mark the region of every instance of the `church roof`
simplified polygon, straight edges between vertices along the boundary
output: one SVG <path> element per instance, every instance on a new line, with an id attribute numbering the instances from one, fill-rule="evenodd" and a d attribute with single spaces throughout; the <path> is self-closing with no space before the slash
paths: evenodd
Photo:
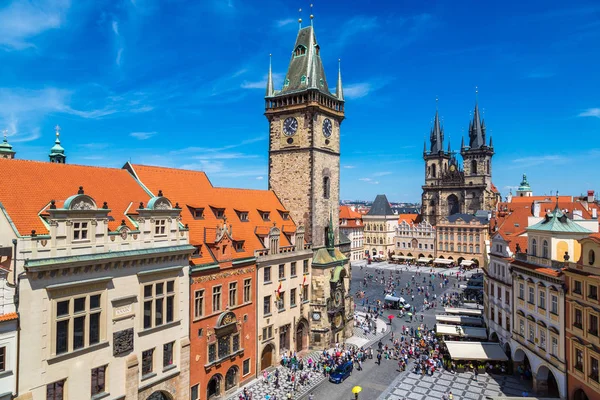
<path id="1" fill-rule="evenodd" d="M 372 216 L 383 216 L 394 215 L 393 211 L 385 194 L 377 195 L 367 215 Z"/>
<path id="2" fill-rule="evenodd" d="M 430 151 L 432 153 L 437 153 L 444 150 L 443 147 L 443 142 L 444 138 L 443 129 L 440 124 L 439 115 L 437 109 L 434 120 L 434 125 L 431 132 L 430 136 L 430 140 L 431 144 Z"/>
<path id="3" fill-rule="evenodd" d="M 591 231 L 574 222 L 565 214 L 560 210 L 558 201 L 555 208 L 553 211 L 546 214 L 543 220 L 534 225 L 528 227 L 526 231 L 562 232 L 563 233 L 592 233 Z"/>
<path id="4" fill-rule="evenodd" d="M 320 49 L 312 25 L 299 30 L 290 62 L 284 81 L 283 87 L 281 91 L 274 94 L 283 94 L 290 93 L 312 88 L 317 89 L 325 93 L 330 94 L 323 66 L 320 55 Z"/>

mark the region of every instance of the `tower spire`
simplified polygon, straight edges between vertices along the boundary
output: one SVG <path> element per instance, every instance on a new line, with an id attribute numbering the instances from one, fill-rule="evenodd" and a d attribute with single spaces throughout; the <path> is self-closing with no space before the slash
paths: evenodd
<path id="1" fill-rule="evenodd" d="M 16 152 L 13 150 L 12 145 L 9 144 L 7 138 L 8 134 L 8 130 L 4 129 L 6 130 L 3 130 L 3 140 L 1 144 L 0 142 L 0 158 L 4 158 L 13 159 Z"/>
<path id="2" fill-rule="evenodd" d="M 436 111 L 434 119 L 434 123 L 431 135 L 431 150 L 430 148 L 431 153 L 437 153 L 443 150 L 443 129 L 440 124 L 438 108 L 437 104 L 438 100 L 436 96 Z"/>
<path id="3" fill-rule="evenodd" d="M 344 101 L 343 91 L 341 73 L 341 59 L 338 59 L 338 77 L 336 89 L 336 96 L 339 100 Z"/>
<path id="4" fill-rule="evenodd" d="M 469 133 L 469 147 L 472 149 L 478 149 L 485 145 L 485 125 L 482 125 L 482 122 L 478 105 L 478 87 L 476 87 L 476 101 L 473 115 L 473 119 L 470 124 Z"/>
<path id="5" fill-rule="evenodd" d="M 272 76 L 272 54 L 270 54 L 269 57 L 269 66 L 267 82 L 266 93 L 266 97 L 270 97 L 274 95 L 274 88 Z"/>
<path id="6" fill-rule="evenodd" d="M 50 162 L 55 163 L 65 163 L 66 161 L 65 149 L 61 146 L 60 137 L 60 133 L 61 129 L 59 125 L 55 125 L 55 131 L 56 137 L 54 146 L 51 149 L 49 156 Z"/>

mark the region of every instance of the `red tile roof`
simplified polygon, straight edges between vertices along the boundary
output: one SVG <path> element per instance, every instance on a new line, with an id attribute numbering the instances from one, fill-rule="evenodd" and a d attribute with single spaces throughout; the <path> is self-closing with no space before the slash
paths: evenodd
<path id="1" fill-rule="evenodd" d="M 269 190 L 256 190 L 213 187 L 211 183 L 204 172 L 140 165 L 132 165 L 132 169 L 143 185 L 153 193 L 157 193 L 160 188 L 173 203 L 178 202 L 182 209 L 182 222 L 189 226 L 190 244 L 199 245 L 205 243 L 205 235 L 208 242 L 210 230 L 222 223 L 222 219 L 217 217 L 210 207 L 217 207 L 224 210 L 228 225 L 232 225 L 232 235 L 234 240 L 244 241 L 244 250 L 235 253 L 237 259 L 253 256 L 255 250 L 263 249 L 264 246 L 258 235 L 266 235 L 274 225 L 281 228 L 280 246 L 287 246 L 292 245 L 285 234 L 292 232 L 297 228 L 290 216 L 286 221 L 278 210 L 286 210 L 275 194 Z M 202 251 L 202 255 L 191 260 L 196 264 L 205 264 L 213 261 L 208 251 Z M 194 218 L 190 208 L 204 208 L 204 219 Z M 248 221 L 241 221 L 236 210 L 248 212 Z M 264 221 L 261 212 L 269 212 L 269 221 Z"/>
<path id="2" fill-rule="evenodd" d="M 363 214 L 356 210 L 352 210 L 352 207 L 347 205 L 340 205 L 340 224 L 342 220 L 346 220 L 346 224 L 341 226 L 345 228 L 358 228 L 363 226 L 362 222 L 362 218 Z"/>
<path id="3" fill-rule="evenodd" d="M 78 187 L 83 186 L 85 193 L 94 199 L 98 207 L 102 207 L 103 202 L 107 202 L 113 220 L 109 222 L 109 230 L 116 230 L 124 218 L 130 228 L 134 228 L 126 216 L 127 211 L 137 209 L 140 202 L 147 203 L 150 197 L 131 176 L 127 171 L 122 169 L 106 168 L 13 159 L 0 159 L 0 168 L 2 179 L 0 194 L 0 202 L 6 210 L 21 235 L 30 235 L 33 229 L 38 234 L 49 234 L 48 228 L 38 214 L 48 206 L 51 200 L 55 200 L 58 207 L 69 197 L 78 193 Z"/>
<path id="4" fill-rule="evenodd" d="M 414 224 L 417 223 L 417 220 L 419 216 L 419 214 L 399 214 L 398 222 L 400 223 L 403 221 L 405 221 L 410 224 Z"/>
<path id="5" fill-rule="evenodd" d="M 543 274 L 554 277 L 558 277 L 562 275 L 564 269 L 559 269 L 557 270 L 550 268 L 539 266 L 522 261 L 518 260 L 515 260 L 510 263 L 513 265 L 528 269 L 537 273 Z"/>

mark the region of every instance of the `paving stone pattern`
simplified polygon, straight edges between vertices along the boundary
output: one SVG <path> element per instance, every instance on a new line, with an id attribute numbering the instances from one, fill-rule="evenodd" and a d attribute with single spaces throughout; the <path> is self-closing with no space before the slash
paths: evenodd
<path id="1" fill-rule="evenodd" d="M 400 374 L 383 394 L 377 400 L 430 400 L 442 399 L 443 394 L 451 391 L 455 400 L 484 400 L 488 397 L 511 396 L 520 397 L 525 389 L 523 383 L 516 376 L 479 374 L 476 382 L 474 378 L 474 374 L 470 372 L 452 374 L 446 371 L 437 372 L 432 376 L 421 376 L 407 371 Z"/>

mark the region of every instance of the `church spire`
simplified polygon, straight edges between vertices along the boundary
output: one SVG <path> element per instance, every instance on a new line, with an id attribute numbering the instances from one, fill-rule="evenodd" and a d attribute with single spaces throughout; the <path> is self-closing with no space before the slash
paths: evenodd
<path id="1" fill-rule="evenodd" d="M 436 97 L 436 111 L 434 121 L 434 125 L 431 134 L 431 150 L 430 148 L 431 153 L 437 153 L 443 150 L 443 130 L 440 124 L 439 113 L 437 107 L 438 100 Z"/>
<path id="2" fill-rule="evenodd" d="M 336 89 L 336 96 L 339 100 L 344 101 L 341 72 L 341 59 L 338 59 L 338 77 Z"/>
<path id="3" fill-rule="evenodd" d="M 478 149 L 485 146 L 485 126 L 482 122 L 478 105 L 478 89 L 476 86 L 476 102 L 475 106 L 473 119 L 470 124 L 469 135 L 469 147 L 472 149 Z"/>
<path id="4" fill-rule="evenodd" d="M 55 144 L 51 149 L 49 156 L 50 162 L 55 163 L 65 163 L 66 161 L 65 149 L 61 146 L 60 137 L 59 139 L 61 129 L 59 125 L 56 125 L 55 130 L 56 137 Z"/>
<path id="5" fill-rule="evenodd" d="M 272 53 L 268 56 L 270 57 L 269 62 L 269 67 L 267 81 L 266 93 L 266 97 L 270 97 L 274 95 L 274 88 L 272 74 Z"/>

